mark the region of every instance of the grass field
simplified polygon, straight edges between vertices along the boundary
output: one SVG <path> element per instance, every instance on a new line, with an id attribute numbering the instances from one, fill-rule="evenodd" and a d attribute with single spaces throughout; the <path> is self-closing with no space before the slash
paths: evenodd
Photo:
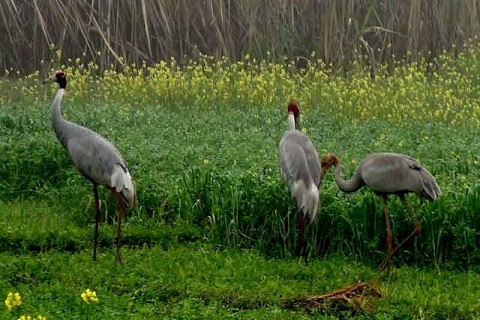
<path id="1" fill-rule="evenodd" d="M 1 258 L 0 295 L 18 291 L 23 296 L 20 310 L 3 311 L 2 318 L 17 319 L 21 314 L 42 315 L 50 319 L 90 319 L 219 318 L 332 318 L 350 315 L 335 310 L 312 313 L 281 308 L 281 298 L 321 294 L 361 280 L 378 279 L 374 268 L 385 257 L 385 225 L 379 199 L 366 189 L 349 196 L 338 191 L 330 171 L 323 182 L 318 223 L 307 230 L 311 264 L 307 267 L 296 257 L 296 219 L 277 167 L 277 145 L 286 127 L 286 102 L 291 98 L 299 99 L 303 114 L 303 126 L 321 155 L 334 151 L 342 159 L 345 175 L 349 177 L 362 158 L 371 152 L 390 151 L 410 154 L 432 171 L 444 194 L 436 203 L 426 203 L 413 195 L 408 197 L 424 228 L 420 236 L 398 253 L 392 276 L 376 283 L 384 296 L 369 309 L 362 310 L 360 317 L 384 319 L 416 318 L 429 319 L 466 319 L 480 317 L 478 293 L 480 285 L 480 218 L 480 141 L 477 137 L 480 123 L 478 46 L 473 45 L 454 58 L 446 53 L 434 61 L 406 65 L 398 62 L 393 74 L 381 67 L 375 79 L 357 63 L 342 77 L 331 73 L 328 67 L 313 58 L 304 70 L 294 63 L 276 64 L 246 58 L 236 63 L 204 57 L 182 68 L 172 62 L 151 66 L 128 66 L 121 72 L 111 71 L 99 76 L 95 64 L 84 70 L 75 60 L 64 66 L 69 82 L 62 107 L 65 117 L 103 134 L 117 145 L 128 164 L 138 189 L 138 206 L 126 214 L 122 241 L 125 266 L 114 266 L 113 233 L 117 207 L 113 199 L 101 190 L 103 221 L 100 227 L 100 258 L 96 264 L 91 261 L 94 214 L 92 186 L 78 174 L 52 132 L 50 121 L 50 104 L 57 88 L 53 85 L 39 86 L 37 73 L 23 77 L 12 72 L 0 82 L 0 240 Z M 390 201 L 395 242 L 409 234 L 414 227 L 397 200 Z M 88 287 L 98 293 L 99 303 L 85 304 L 80 296 Z"/>
<path id="2" fill-rule="evenodd" d="M 60 247 L 36 253 L 26 244 L 15 252 L 2 250 L 0 290 L 5 293 L 14 289 L 23 295 L 21 313 L 41 314 L 49 319 L 85 319 L 88 313 L 90 319 L 222 319 L 229 318 L 252 319 L 297 319 L 320 318 L 330 319 L 349 316 L 349 312 L 337 312 L 308 314 L 301 310 L 289 310 L 280 307 L 282 298 L 321 294 L 361 280 L 370 280 L 378 277 L 372 267 L 351 257 L 332 256 L 327 259 L 314 259 L 308 267 L 301 260 L 269 258 L 255 250 L 220 249 L 195 239 L 188 230 L 157 223 L 147 227 L 140 223 L 129 222 L 125 229 L 125 238 L 129 242 L 150 230 L 147 240 L 123 246 L 125 264 L 121 267 L 114 265 L 114 253 L 111 246 L 112 227 L 102 226 L 102 248 L 98 263 L 91 262 L 91 229 L 68 221 L 67 217 L 49 206 L 36 203 L 24 202 L 20 204 L 2 205 L 2 231 L 9 220 L 19 222 L 9 228 L 9 233 L 27 239 L 53 239 L 63 238 L 77 244 L 74 254 Z M 394 319 L 407 318 L 442 319 L 468 319 L 480 316 L 478 294 L 480 279 L 479 274 L 404 266 L 394 271 L 389 282 L 386 278 L 376 286 L 385 296 L 373 305 L 373 312 L 361 312 L 360 318 Z M 97 291 L 99 302 L 88 307 L 81 300 L 80 295 L 87 287 Z M 1 314 L 1 319 L 17 319 L 4 310 Z"/>

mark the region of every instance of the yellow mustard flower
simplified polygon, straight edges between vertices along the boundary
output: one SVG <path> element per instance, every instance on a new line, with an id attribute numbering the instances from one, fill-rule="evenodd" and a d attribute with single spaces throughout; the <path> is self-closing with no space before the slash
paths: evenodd
<path id="1" fill-rule="evenodd" d="M 92 302 L 98 303 L 98 298 L 96 292 L 89 289 L 86 289 L 81 295 L 82 300 L 86 303 L 89 304 Z"/>
<path id="2" fill-rule="evenodd" d="M 46 320 L 46 317 L 44 317 L 40 315 L 36 316 L 38 317 L 33 317 L 29 315 L 23 315 L 17 320 Z"/>
<path id="3" fill-rule="evenodd" d="M 9 311 L 11 311 L 17 307 L 19 307 L 20 306 L 22 302 L 21 300 L 21 296 L 18 292 L 12 293 L 14 292 L 9 292 L 5 301 L 5 305 L 6 305 Z"/>

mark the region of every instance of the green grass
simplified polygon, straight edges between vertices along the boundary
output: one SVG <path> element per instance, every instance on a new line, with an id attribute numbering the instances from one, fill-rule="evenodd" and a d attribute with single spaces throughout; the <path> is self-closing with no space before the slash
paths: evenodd
<path id="1" fill-rule="evenodd" d="M 167 127 L 146 125 L 140 118 L 133 127 L 110 113 L 111 128 L 97 119 L 112 106 L 97 106 L 88 113 L 66 102 L 65 109 L 70 119 L 86 123 L 115 141 L 127 160 L 138 187 L 139 206 L 127 214 L 123 230 L 124 267 L 114 267 L 113 234 L 116 205 L 106 192 L 101 193 L 104 221 L 100 227 L 100 259 L 97 264 L 90 261 L 94 214 L 93 197 L 90 184 L 77 173 L 49 128 L 48 109 L 38 110 L 26 106 L 15 117 L 31 113 L 33 133 L 26 129 L 20 134 L 9 134 L 10 144 L 3 144 L 3 173 L 10 175 L 2 183 L 2 193 L 15 198 L 0 205 L 2 268 L 0 294 L 15 288 L 24 298 L 22 310 L 31 314 L 40 313 L 50 319 L 83 319 L 87 313 L 79 295 L 88 287 L 97 291 L 101 302 L 90 309 L 93 319 L 206 318 L 277 319 L 332 318 L 349 315 L 341 313 L 310 314 L 280 308 L 279 298 L 321 294 L 358 281 L 375 279 L 374 266 L 383 258 L 386 233 L 378 199 L 367 190 L 348 196 L 339 192 L 330 173 L 322 185 L 322 207 L 316 229 L 310 228 L 311 264 L 307 267 L 295 257 L 295 217 L 289 210 L 290 200 L 276 167 L 276 147 L 285 125 L 283 110 L 255 110 L 259 117 L 251 117 L 251 111 L 239 109 L 193 111 L 185 107 L 157 110 L 155 106 L 143 109 L 144 115 Z M 441 125 L 421 127 L 407 126 L 395 127 L 377 122 L 347 126 L 318 110 L 308 109 L 305 113 L 305 126 L 321 153 L 336 151 L 345 162 L 345 174 L 350 176 L 354 167 L 350 160 L 358 161 L 369 152 L 386 150 L 406 152 L 415 155 L 435 174 L 445 195 L 435 204 L 422 203 L 413 196 L 409 198 L 420 216 L 425 231 L 401 252 L 394 262 L 404 266 L 395 271 L 389 282 L 383 281 L 380 288 L 384 296 L 368 314 L 365 310 L 360 316 L 382 319 L 414 318 L 437 319 L 462 319 L 480 317 L 477 292 L 480 285 L 479 275 L 458 270 L 478 270 L 478 249 L 474 246 L 479 228 L 474 209 L 479 208 L 478 191 L 472 186 L 459 193 L 460 176 L 479 172 L 464 163 L 476 158 L 471 149 L 476 142 L 471 128 L 451 128 Z M 396 200 L 391 203 L 396 238 L 407 235 L 413 226 Z M 435 144 L 418 144 L 418 137 L 429 135 Z M 455 143 L 456 159 L 442 156 Z M 425 269 L 407 265 L 428 265 Z M 396 147 L 401 139 L 405 147 Z M 264 125 L 269 118 L 272 126 Z"/>
<path id="2" fill-rule="evenodd" d="M 106 223 L 102 224 L 102 245 L 97 263 L 91 261 L 91 241 L 86 240 L 91 234 L 92 224 L 80 226 L 41 203 L 2 204 L 1 224 L 5 234 L 11 236 L 11 247 L 1 249 L 0 292 L 17 291 L 22 295 L 22 308 L 16 312 L 45 315 L 48 319 L 85 319 L 86 307 L 79 295 L 87 288 L 95 290 L 99 297 L 99 304 L 93 304 L 88 312 L 91 319 L 152 319 L 156 318 L 189 319 L 222 319 L 232 317 L 243 319 L 282 319 L 333 318 L 350 314 L 331 311 L 309 314 L 301 310 L 282 309 L 282 299 L 321 294 L 363 280 L 374 280 L 377 276 L 373 268 L 350 257 L 333 256 L 328 259 L 313 259 L 307 267 L 301 259 L 281 259 L 269 258 L 255 250 L 220 249 L 197 240 L 185 238 L 186 230 L 182 227 L 157 227 L 154 233 L 151 227 L 130 223 L 124 227 L 126 239 L 149 233 L 150 243 L 125 243 L 122 250 L 126 263 L 122 266 L 115 266 L 112 242 L 114 229 Z M 376 283 L 376 287 L 382 294 L 382 299 L 374 302 L 372 311 L 363 310 L 359 317 L 373 317 L 379 319 L 419 318 L 430 319 L 462 319 L 480 317 L 478 294 L 480 287 L 480 276 L 476 274 L 405 266 L 394 270 L 390 280 Z M 63 238 L 61 228 L 70 235 L 68 239 L 77 245 L 77 250 L 69 252 L 58 239 L 38 252 L 32 252 L 29 241 L 14 244 L 16 236 L 25 239 L 38 238 L 48 240 L 48 234 L 55 233 L 57 238 Z M 1 311 L 1 319 L 15 319 L 6 311 Z"/>
<path id="3" fill-rule="evenodd" d="M 478 297 L 480 262 L 480 183 L 480 149 L 477 118 L 480 108 L 473 92 L 478 88 L 476 55 L 438 62 L 437 70 L 425 78 L 420 67 L 398 67 L 397 73 L 373 80 L 357 68 L 344 78 L 328 76 L 319 64 L 308 71 L 290 74 L 282 66 L 265 64 L 259 70 L 249 63 L 234 67 L 199 65 L 182 70 L 163 64 L 152 71 L 128 69 L 124 75 L 108 73 L 102 79 L 82 69 L 69 69 L 70 87 L 62 105 L 65 117 L 99 132 L 117 145 L 126 160 L 138 188 L 138 206 L 127 212 L 123 228 L 122 249 L 126 263 L 123 267 L 114 266 L 113 238 L 117 209 L 114 199 L 101 188 L 102 222 L 100 228 L 100 259 L 96 264 L 91 261 L 94 214 L 92 185 L 77 173 L 68 156 L 54 136 L 50 121 L 50 104 L 55 90 L 36 87 L 30 76 L 21 81 L 6 79 L 0 83 L 0 261 L 0 296 L 16 289 L 24 298 L 21 312 L 40 313 L 50 319 L 84 319 L 87 311 L 79 296 L 87 287 L 97 291 L 101 302 L 90 309 L 94 319 L 129 318 L 321 318 L 349 316 L 339 312 L 313 314 L 280 308 L 280 298 L 321 294 L 358 281 L 376 279 L 375 267 L 385 258 L 386 228 L 379 198 L 366 188 L 350 196 L 340 192 L 330 171 L 321 185 L 321 207 L 316 224 L 308 226 L 307 235 L 311 264 L 307 267 L 297 257 L 296 215 L 278 169 L 277 146 L 286 126 L 286 102 L 290 96 L 300 96 L 304 128 L 321 155 L 334 151 L 342 159 L 345 176 L 350 177 L 358 163 L 369 153 L 385 151 L 408 153 L 427 167 L 436 178 L 444 194 L 437 202 L 428 203 L 411 194 L 408 199 L 423 225 L 422 233 L 398 252 L 392 277 L 379 283 L 383 298 L 359 316 L 383 319 L 420 318 L 431 319 L 480 318 Z M 414 227 L 397 199 L 389 201 L 395 242 L 401 241 Z M 5 311 L 1 318 L 16 318 Z"/>
<path id="4" fill-rule="evenodd" d="M 277 144 L 285 128 L 285 108 L 216 107 L 162 106 L 149 105 L 130 109 L 131 119 L 114 112 L 116 104 L 71 104 L 66 96 L 64 109 L 67 119 L 86 124 L 115 142 L 127 161 L 138 188 L 139 205 L 132 213 L 132 223 L 158 221 L 168 224 L 192 225 L 200 228 L 202 236 L 216 244 L 244 248 L 255 248 L 274 257 L 289 257 L 295 246 L 295 219 L 288 193 L 281 180 L 277 165 Z M 425 229 L 418 239 L 400 252 L 398 261 L 423 265 L 445 264 L 459 268 L 478 268 L 480 251 L 476 245 L 479 241 L 480 223 L 476 217 L 480 207 L 479 171 L 477 129 L 471 126 L 423 125 L 414 122 L 394 126 L 382 120 L 354 124 L 339 120 L 333 115 L 325 114 L 321 108 L 305 108 L 304 126 L 320 153 L 336 152 L 343 162 L 345 176 L 350 176 L 361 159 L 371 152 L 389 151 L 407 153 L 420 160 L 435 176 L 444 194 L 436 203 L 426 203 L 413 194 L 409 199 Z M 75 220 L 80 226 L 94 219 L 92 204 L 93 196 L 90 184 L 76 172 L 67 154 L 59 144 L 50 127 L 48 102 L 43 109 L 20 104 L 13 115 L 6 106 L 1 109 L 4 137 L 2 144 L 0 194 L 5 200 L 42 199 L 53 205 L 61 207 L 66 218 Z M 380 200 L 366 189 L 352 195 L 342 194 L 334 183 L 331 171 L 324 180 L 321 190 L 322 205 L 318 224 L 311 229 L 310 244 L 314 257 L 339 252 L 377 263 L 384 258 L 386 233 Z M 397 241 L 409 234 L 414 226 L 396 199 L 392 198 L 390 207 L 393 219 L 394 236 Z M 102 195 L 107 214 L 114 219 L 117 210 L 113 200 Z M 11 127 L 5 125 L 7 118 L 17 124 Z"/>

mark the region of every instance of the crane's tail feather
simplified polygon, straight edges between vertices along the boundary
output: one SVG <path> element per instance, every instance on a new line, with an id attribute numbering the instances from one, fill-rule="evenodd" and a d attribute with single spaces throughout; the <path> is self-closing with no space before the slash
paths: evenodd
<path id="1" fill-rule="evenodd" d="M 313 183 L 307 188 L 303 182 L 293 183 L 293 189 L 292 196 L 296 199 L 298 208 L 303 214 L 309 218 L 310 222 L 314 222 L 316 220 L 316 216 L 319 203 L 319 190 L 317 186 Z"/>
<path id="2" fill-rule="evenodd" d="M 431 173 L 424 169 L 425 170 L 420 170 L 421 178 L 422 176 L 423 186 L 423 192 L 422 192 L 425 197 L 432 201 L 434 201 L 439 197 L 440 197 L 442 193 L 435 179 Z"/>
<path id="3" fill-rule="evenodd" d="M 136 201 L 136 196 L 135 187 L 131 176 L 127 168 L 117 164 L 113 173 L 111 177 L 111 184 L 112 188 L 115 188 L 116 192 L 120 193 L 120 194 L 125 201 L 128 206 L 133 206 Z"/>

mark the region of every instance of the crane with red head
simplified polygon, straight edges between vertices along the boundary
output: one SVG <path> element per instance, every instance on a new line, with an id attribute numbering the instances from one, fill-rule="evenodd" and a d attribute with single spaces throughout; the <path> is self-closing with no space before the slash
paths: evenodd
<path id="1" fill-rule="evenodd" d="M 408 241 L 418 235 L 421 231 L 421 224 L 409 206 L 406 200 L 405 195 L 409 193 L 416 193 L 422 197 L 432 201 L 437 200 L 442 194 L 441 190 L 432 174 L 423 166 L 412 158 L 404 154 L 392 153 L 372 153 L 362 160 L 350 180 L 344 180 L 341 167 L 340 161 L 335 154 L 329 154 L 324 156 L 321 160 L 321 165 L 322 175 L 323 177 L 332 165 L 335 169 L 335 180 L 338 186 L 343 192 L 348 193 L 354 192 L 365 186 L 369 187 L 374 193 L 381 197 L 383 206 L 387 231 L 387 256 L 383 263 L 379 266 L 380 270 L 386 269 L 390 270 L 390 262 L 393 255 Z M 406 211 L 410 216 L 415 226 L 414 230 L 402 241 L 394 248 L 392 247 L 393 237 L 390 221 L 390 217 L 387 205 L 387 199 L 390 194 L 397 195 L 400 199 L 403 206 Z"/>
<path id="2" fill-rule="evenodd" d="M 77 170 L 88 180 L 93 184 L 93 189 L 95 201 L 96 216 L 94 235 L 93 259 L 95 262 L 97 255 L 98 229 L 100 217 L 100 208 L 98 190 L 98 185 L 103 185 L 114 195 L 120 207 L 117 224 L 116 245 L 116 263 L 122 263 L 122 257 L 120 251 L 120 239 L 121 225 L 124 215 L 124 211 L 127 206 L 133 206 L 136 201 L 136 194 L 134 184 L 126 163 L 119 152 L 113 144 L 97 133 L 87 128 L 70 121 L 65 120 L 61 113 L 61 101 L 66 92 L 67 78 L 65 72 L 61 70 L 56 70 L 52 77 L 44 81 L 44 83 L 50 80 L 59 83 L 59 88 L 52 104 L 52 125 L 55 133 L 59 141 L 69 154 Z"/>
<path id="3" fill-rule="evenodd" d="M 288 105 L 288 129 L 283 135 L 279 144 L 279 163 L 282 176 L 288 188 L 295 205 L 297 214 L 300 250 L 300 254 L 307 260 L 308 254 L 306 249 L 305 234 L 305 217 L 308 217 L 310 222 L 315 222 L 320 195 L 319 189 L 321 181 L 321 169 L 318 154 L 312 142 L 301 130 L 300 113 L 300 109 L 297 102 L 291 101 Z"/>

